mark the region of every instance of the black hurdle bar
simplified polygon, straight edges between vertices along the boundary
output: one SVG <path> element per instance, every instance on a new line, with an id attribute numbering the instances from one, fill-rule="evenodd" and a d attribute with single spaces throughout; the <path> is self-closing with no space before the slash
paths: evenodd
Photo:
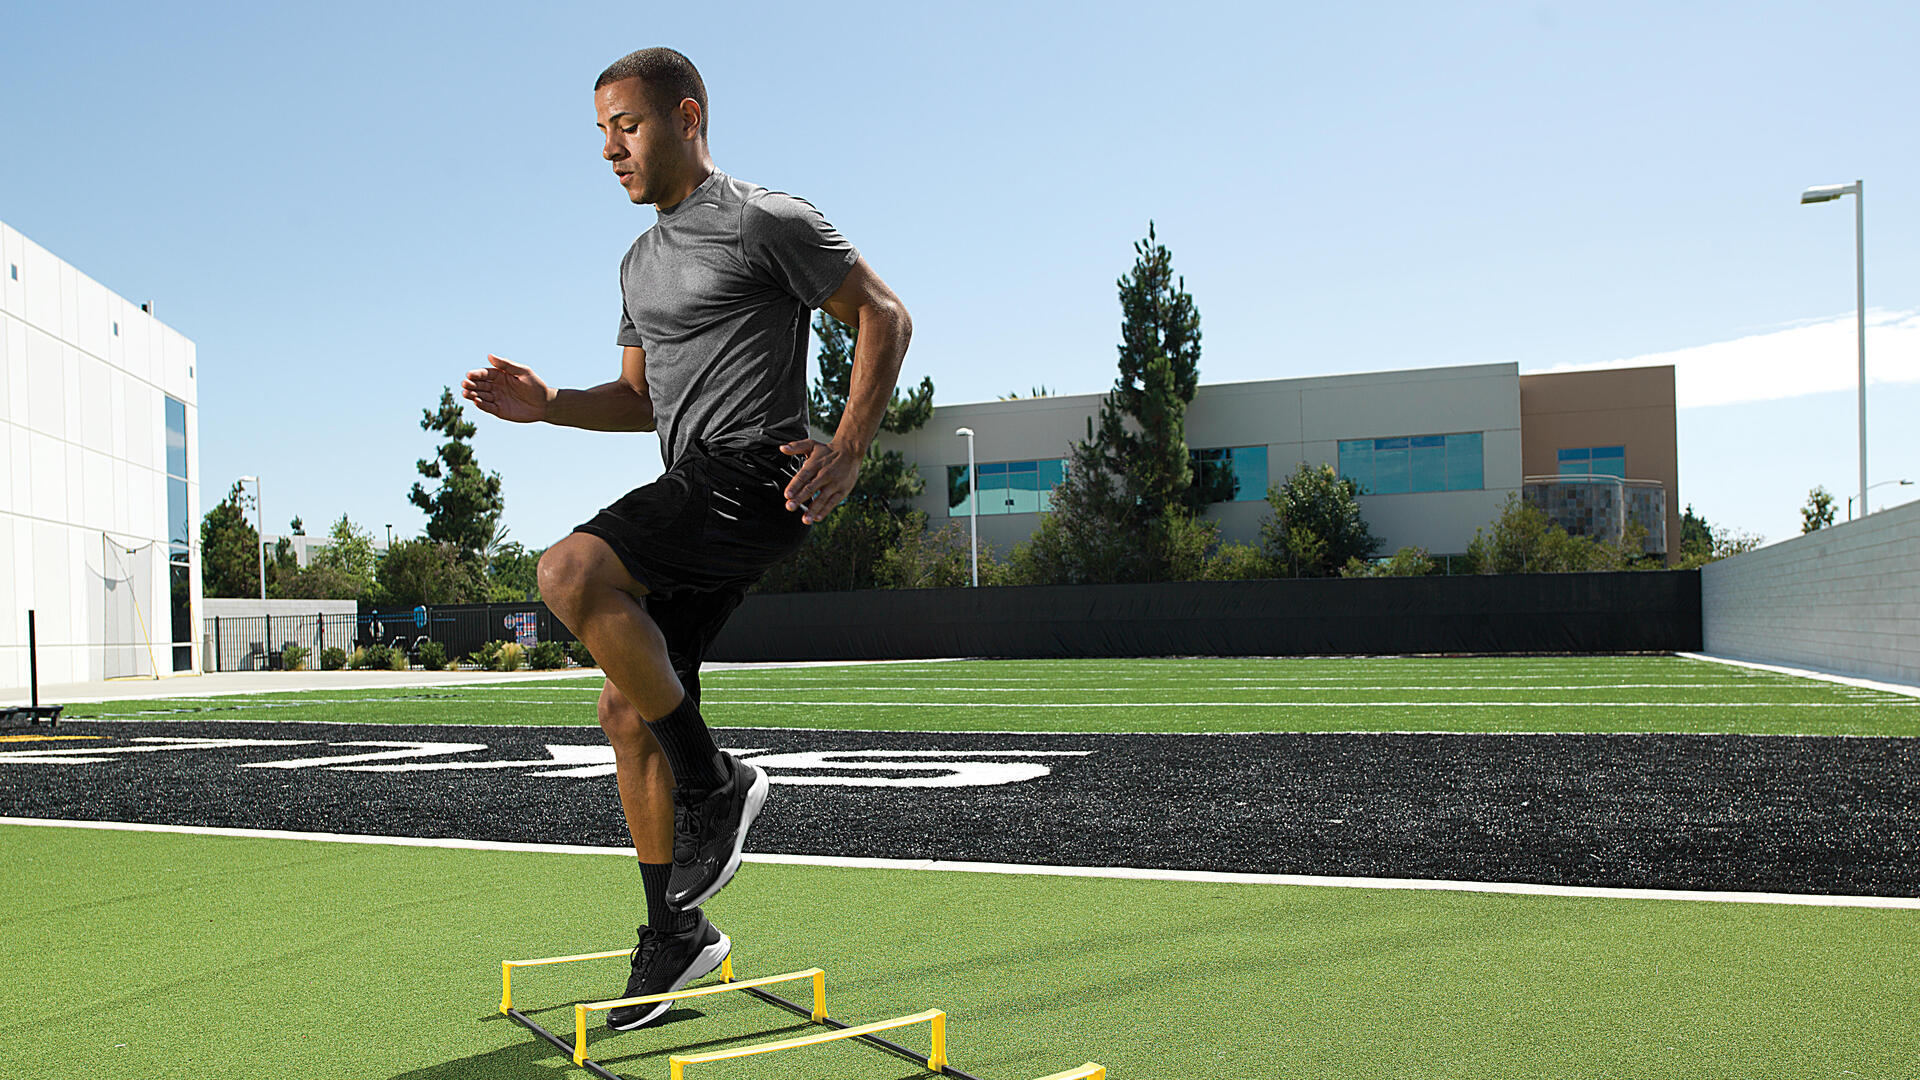
<path id="1" fill-rule="evenodd" d="M 575 1047 L 565 1041 L 517 1009 L 508 1008 L 506 1015 L 523 1025 L 545 1040 L 564 1052 L 570 1062 L 575 1052 Z M 604 1069 L 590 1058 L 582 1066 L 601 1080 L 625 1080 L 621 1076 Z"/>
<path id="2" fill-rule="evenodd" d="M 855 1041 L 865 1042 L 904 1058 L 923 1068 L 927 1065 L 928 1057 L 876 1034 L 854 1036 Z M 564 1052 L 571 1061 L 575 1051 L 574 1047 L 517 1009 L 509 1008 L 506 1014 Z M 746 993 L 811 1020 L 813 1009 L 757 987 L 747 987 Z M 605 1069 L 589 1058 L 583 1066 L 602 1080 L 625 1080 Z M 939 1074 L 964 1080 L 982 1079 L 947 1064 Z M 820 1022 L 833 1029 L 839 1030 L 854 1026 L 829 1017 Z"/>

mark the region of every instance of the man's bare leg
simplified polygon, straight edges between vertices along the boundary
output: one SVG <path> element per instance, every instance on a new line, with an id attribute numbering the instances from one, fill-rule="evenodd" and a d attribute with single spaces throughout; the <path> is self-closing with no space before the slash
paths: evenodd
<path id="1" fill-rule="evenodd" d="M 639 711 L 609 679 L 604 685 L 598 704 L 598 719 L 615 753 L 616 776 L 620 799 L 638 859 L 646 864 L 670 864 L 672 860 L 673 825 L 672 774 L 657 741 L 646 727 Z"/>
<path id="2" fill-rule="evenodd" d="M 667 902 L 676 912 L 694 909 L 730 881 L 740 864 L 746 833 L 767 797 L 768 779 L 762 770 L 735 761 L 716 746 L 695 703 L 685 692 L 671 666 L 663 634 L 640 602 L 645 591 L 602 538 L 578 531 L 549 548 L 538 564 L 540 588 L 551 610 L 588 646 L 615 688 L 636 708 L 674 777 L 675 850 Z"/>

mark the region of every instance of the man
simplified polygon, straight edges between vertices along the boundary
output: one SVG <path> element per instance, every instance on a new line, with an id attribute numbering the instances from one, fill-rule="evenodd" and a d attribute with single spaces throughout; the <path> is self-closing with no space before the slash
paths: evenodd
<path id="1" fill-rule="evenodd" d="M 910 337 L 911 321 L 897 297 L 809 203 L 718 172 L 708 150 L 707 94 L 697 69 L 678 51 L 654 47 L 624 56 L 598 77 L 594 96 L 604 155 L 633 204 L 654 204 L 658 221 L 637 239 L 622 263 L 621 374 L 613 381 L 585 390 L 552 390 L 528 368 L 497 357 L 464 378 L 463 395 L 489 414 L 514 422 L 539 421 L 604 431 L 659 431 L 665 473 L 626 495 L 548 549 L 539 563 L 539 587 L 550 608 L 586 644 L 607 675 L 597 713 L 615 753 L 618 790 L 639 861 L 647 908 L 624 997 L 672 991 L 717 968 L 732 944 L 699 909 L 737 870 L 745 836 L 768 791 L 764 772 L 717 749 L 699 713 L 698 671 L 704 652 L 749 586 L 848 495 L 893 390 Z M 806 354 L 810 309 L 820 307 L 858 332 L 848 409 L 830 443 L 811 440 L 806 427 Z M 665 1003 L 612 1010 L 608 1025 L 625 1031 L 656 1021 Z"/>

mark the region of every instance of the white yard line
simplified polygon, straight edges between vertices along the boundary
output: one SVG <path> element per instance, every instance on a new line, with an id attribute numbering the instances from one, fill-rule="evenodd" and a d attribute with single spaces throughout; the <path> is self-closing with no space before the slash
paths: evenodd
<path id="1" fill-rule="evenodd" d="M 1920 898 L 1718 891 L 1638 889 L 1438 880 L 1266 874 L 1130 868 L 1035 865 L 914 859 L 851 858 L 748 853 L 745 862 L 836 868 L 956 872 L 1257 885 L 1377 889 L 1381 890 L 1470 892 L 1574 898 L 1656 900 L 1920 910 Z M 528 853 L 633 856 L 633 848 L 466 840 L 163 825 L 139 823 L 0 817 L 0 825 L 169 833 L 192 835 Z"/>
<path id="2" fill-rule="evenodd" d="M 1699 653 L 1679 653 L 1678 656 L 1688 659 L 1826 682 L 1911 697 L 1920 698 L 1920 686 L 1874 680 L 1815 670 L 1738 660 Z"/>

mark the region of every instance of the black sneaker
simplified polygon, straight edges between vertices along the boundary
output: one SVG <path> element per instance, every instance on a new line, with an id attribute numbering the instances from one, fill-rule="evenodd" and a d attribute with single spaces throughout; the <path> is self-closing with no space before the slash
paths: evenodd
<path id="1" fill-rule="evenodd" d="M 639 941 L 632 954 L 631 972 L 623 997 L 638 997 L 675 991 L 718 968 L 730 951 L 730 939 L 711 924 L 703 913 L 696 913 L 698 921 L 695 926 L 681 933 L 669 934 L 644 926 L 639 928 Z M 609 1028 L 620 1031 L 632 1030 L 652 1023 L 668 1010 L 673 1002 L 656 1002 L 621 1007 L 609 1011 L 606 1022 Z"/>
<path id="2" fill-rule="evenodd" d="M 674 859 L 665 900 L 670 908 L 682 912 L 702 905 L 728 883 L 739 867 L 746 834 L 765 801 L 769 782 L 763 770 L 728 755 L 732 771 L 727 783 L 696 801 L 679 788 L 674 789 L 675 821 Z"/>

